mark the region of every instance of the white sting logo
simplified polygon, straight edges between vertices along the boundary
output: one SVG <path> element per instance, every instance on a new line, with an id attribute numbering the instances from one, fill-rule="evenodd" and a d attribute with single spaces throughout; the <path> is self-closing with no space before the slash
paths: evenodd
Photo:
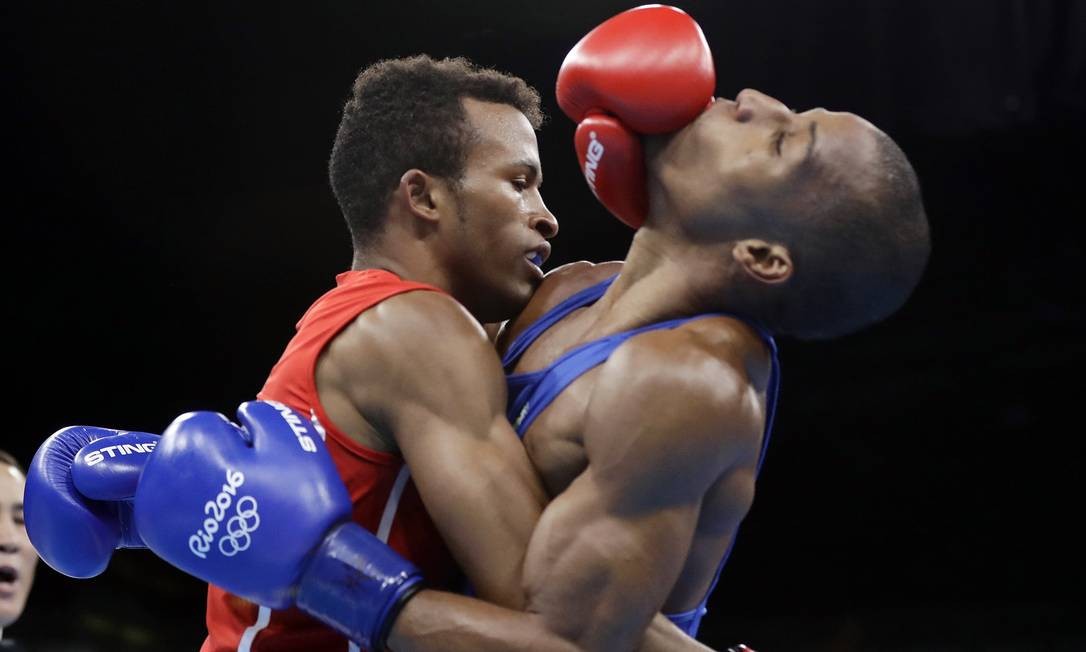
<path id="1" fill-rule="evenodd" d="M 317 449 L 315 442 L 309 435 L 309 431 L 306 427 L 302 419 L 290 408 L 284 404 L 274 401 L 267 401 L 267 403 L 277 410 L 293 432 L 301 448 L 307 452 L 316 453 Z"/>
<path id="2" fill-rule="evenodd" d="M 589 133 L 590 139 L 586 153 L 586 160 L 584 168 L 584 174 L 587 182 L 594 195 L 598 196 L 596 185 L 596 173 L 601 159 L 605 151 L 603 144 L 597 138 L 597 132 L 593 131 Z"/>
<path id="3" fill-rule="evenodd" d="M 123 444 L 105 447 L 91 452 L 84 457 L 84 463 L 88 466 L 93 466 L 102 462 L 106 459 L 106 454 L 110 458 L 135 454 L 148 454 L 152 452 L 156 446 L 157 441 L 150 441 L 150 442 L 131 444 Z"/>
<path id="4" fill-rule="evenodd" d="M 234 471 L 227 469 L 226 474 L 226 481 L 214 499 L 205 503 L 204 512 L 208 517 L 204 519 L 202 527 L 189 538 L 189 550 L 200 559 L 205 559 L 228 511 L 233 504 L 235 514 L 228 519 L 225 526 L 226 534 L 218 541 L 218 549 L 225 556 L 231 557 L 249 548 L 251 541 L 250 533 L 258 529 L 260 522 L 257 500 L 251 496 L 243 496 L 234 503 L 238 488 L 244 484 L 244 474 L 240 471 Z"/>

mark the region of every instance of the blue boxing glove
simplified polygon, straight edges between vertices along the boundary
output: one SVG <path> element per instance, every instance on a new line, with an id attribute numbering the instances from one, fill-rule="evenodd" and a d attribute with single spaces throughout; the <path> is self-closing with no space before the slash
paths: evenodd
<path id="1" fill-rule="evenodd" d="M 159 439 L 156 435 L 85 426 L 73 426 L 57 431 L 40 446 L 30 465 L 24 492 L 25 525 L 31 542 L 44 561 L 60 573 L 77 578 L 93 577 L 104 571 L 115 549 L 145 547 L 133 524 L 132 499 L 143 467 Z"/>
<path id="2" fill-rule="evenodd" d="M 383 649 L 385 637 L 404 603 L 421 587 L 422 573 L 371 534 L 349 520 L 352 503 L 331 459 L 310 421 L 281 403 L 255 401 L 243 404 L 237 412 L 240 427 L 218 413 L 196 412 L 181 416 L 170 425 L 140 478 L 134 502 L 135 523 L 148 547 L 163 559 L 190 574 L 260 604 L 279 610 L 295 605 L 359 643 L 375 650 Z"/>

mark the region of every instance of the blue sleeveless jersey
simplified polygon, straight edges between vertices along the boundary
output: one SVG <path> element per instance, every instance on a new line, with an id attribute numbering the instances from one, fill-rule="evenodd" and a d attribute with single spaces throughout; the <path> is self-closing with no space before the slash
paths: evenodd
<path id="1" fill-rule="evenodd" d="M 591 369 L 606 361 L 614 350 L 631 337 L 647 331 L 674 328 L 695 319 L 714 316 L 737 317 L 723 313 L 712 313 L 665 321 L 610 335 L 578 346 L 565 353 L 546 368 L 527 373 L 513 374 L 512 370 L 525 351 L 545 331 L 576 309 L 593 304 L 604 294 L 616 277 L 612 277 L 571 296 L 549 311 L 516 338 L 501 361 L 506 372 L 509 401 L 506 414 L 521 438 L 533 422 L 569 384 Z M 769 441 L 775 410 L 779 386 L 779 363 L 776 344 L 771 334 L 756 324 L 746 323 L 759 334 L 771 352 L 771 374 L 767 391 L 766 422 L 762 447 L 757 464 L 757 472 L 761 468 Z M 696 636 L 702 618 L 707 611 L 706 604 L 716 584 L 737 537 L 733 538 L 719 565 L 709 590 L 695 609 L 666 616 L 691 637 Z"/>

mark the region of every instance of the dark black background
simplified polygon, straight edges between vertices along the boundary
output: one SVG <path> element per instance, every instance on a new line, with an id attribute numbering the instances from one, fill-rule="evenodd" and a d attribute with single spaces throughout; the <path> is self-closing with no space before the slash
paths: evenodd
<path id="1" fill-rule="evenodd" d="M 763 650 L 1085 650 L 1082 622 L 1081 488 L 1082 240 L 1086 87 L 1086 3 L 1038 0 L 745 2 L 682 3 L 703 27 L 717 62 L 718 93 L 728 97 L 750 85 L 801 109 L 819 105 L 863 114 L 897 139 L 919 172 L 933 229 L 934 254 L 925 280 L 902 313 L 865 333 L 830 343 L 783 342 L 784 384 L 779 419 L 755 505 L 713 600 L 701 639 L 720 648 L 742 639 Z M 324 167 L 343 102 L 357 70 L 376 59 L 409 54 L 462 55 L 521 75 L 540 90 L 551 119 L 539 137 L 549 206 L 562 222 L 551 264 L 622 257 L 631 234 L 596 204 L 576 170 L 571 125 L 553 102 L 554 75 L 566 51 L 591 27 L 634 2 L 501 3 L 339 2 L 318 3 L 123 2 L 3 4 L 4 32 L 7 376 L 9 421 L 0 445 L 28 462 L 39 441 L 61 426 L 80 423 L 159 431 L 179 412 L 198 409 L 229 411 L 256 392 L 305 308 L 350 264 L 349 239 L 327 185 Z M 194 650 L 203 638 L 203 587 L 144 552 L 124 552 L 101 578 L 78 583 L 42 567 L 25 617 L 7 633 L 39 650 L 62 640 L 66 649 Z"/>

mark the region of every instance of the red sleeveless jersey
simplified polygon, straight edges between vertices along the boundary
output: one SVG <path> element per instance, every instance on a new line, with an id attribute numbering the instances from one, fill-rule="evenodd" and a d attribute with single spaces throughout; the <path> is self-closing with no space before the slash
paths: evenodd
<path id="1" fill-rule="evenodd" d="M 405 281 L 383 269 L 345 272 L 336 277 L 337 286 L 315 302 L 297 324 L 296 332 L 257 398 L 279 401 L 310 416 L 325 439 L 326 446 L 349 492 L 353 505 L 353 520 L 383 540 L 422 570 L 430 587 L 456 589 L 462 582 L 458 569 L 424 507 L 401 456 L 370 450 L 345 436 L 326 415 L 317 394 L 315 372 L 318 357 L 332 339 L 364 311 L 397 294 L 418 290 L 442 292 L 437 287 Z M 278 611 L 259 606 L 211 585 L 208 592 L 207 613 L 208 636 L 200 652 L 223 652 L 229 650 L 268 652 L 305 650 L 345 652 L 359 649 L 345 638 L 297 609 Z"/>

